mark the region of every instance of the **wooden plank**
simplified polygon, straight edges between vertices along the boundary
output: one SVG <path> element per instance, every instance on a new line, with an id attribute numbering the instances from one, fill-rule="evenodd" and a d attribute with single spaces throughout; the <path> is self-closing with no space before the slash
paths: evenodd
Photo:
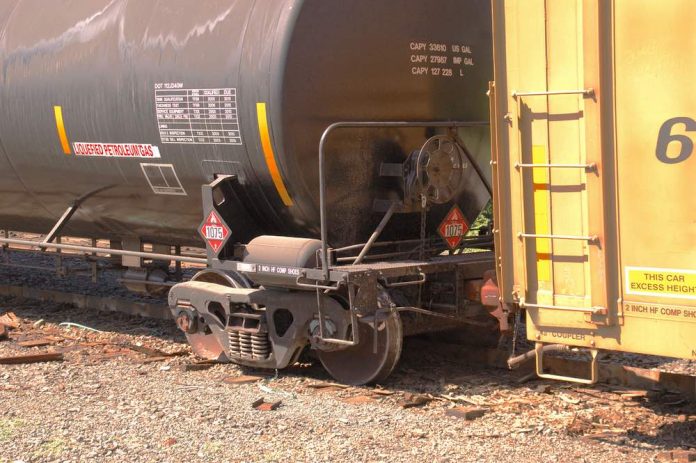
<path id="1" fill-rule="evenodd" d="M 11 365 L 38 363 L 58 361 L 63 361 L 63 354 L 56 352 L 46 352 L 47 353 L 21 355 L 15 356 L 0 357 L 0 364 Z"/>

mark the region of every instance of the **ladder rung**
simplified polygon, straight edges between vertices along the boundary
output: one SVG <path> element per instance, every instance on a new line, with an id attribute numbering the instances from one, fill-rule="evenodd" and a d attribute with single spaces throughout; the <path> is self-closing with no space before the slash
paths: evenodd
<path id="1" fill-rule="evenodd" d="M 595 170 L 597 166 L 596 163 L 586 164 L 545 164 L 523 163 L 516 163 L 514 168 L 572 168 L 585 169 L 591 171 Z"/>
<path id="2" fill-rule="evenodd" d="M 586 96 L 584 97 L 589 97 L 594 95 L 594 89 L 590 88 L 589 89 L 571 90 L 545 91 L 536 91 L 524 92 L 512 91 L 512 97 L 515 98 L 519 97 L 536 96 L 544 96 L 567 95 L 572 95 L 576 94 Z"/>
<path id="3" fill-rule="evenodd" d="M 562 311 L 575 312 L 588 313 L 606 315 L 607 313 L 607 309 L 603 307 L 595 307 L 587 308 L 567 306 L 544 305 L 538 304 L 534 304 L 528 303 L 521 301 L 519 304 L 521 308 L 531 308 L 546 309 Z"/>
<path id="4" fill-rule="evenodd" d="M 586 241 L 592 244 L 596 244 L 599 240 L 597 236 L 586 236 L 564 235 L 555 235 L 551 234 L 545 235 L 536 234 L 518 233 L 518 238 L 522 239 L 526 238 L 541 239 L 572 240 L 579 241 Z"/>

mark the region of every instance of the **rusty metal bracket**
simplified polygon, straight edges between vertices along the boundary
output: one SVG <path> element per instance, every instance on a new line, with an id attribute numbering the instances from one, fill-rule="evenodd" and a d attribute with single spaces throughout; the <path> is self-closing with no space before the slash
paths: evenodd
<path id="1" fill-rule="evenodd" d="M 52 229 L 45 237 L 43 241 L 43 244 L 52 243 L 82 204 L 88 199 L 104 191 L 114 187 L 117 185 L 107 185 L 93 190 L 85 194 L 74 200 L 72 204 L 68 207 L 56 223 Z"/>
<path id="2" fill-rule="evenodd" d="M 325 319 L 323 311 L 323 303 L 320 290 L 317 287 L 317 313 L 319 325 L 319 340 L 324 343 L 348 347 L 353 347 L 358 345 L 360 340 L 357 314 L 354 305 L 357 290 L 353 284 L 348 286 L 349 305 L 350 317 L 352 329 L 352 340 L 347 340 L 325 337 L 324 333 Z"/>

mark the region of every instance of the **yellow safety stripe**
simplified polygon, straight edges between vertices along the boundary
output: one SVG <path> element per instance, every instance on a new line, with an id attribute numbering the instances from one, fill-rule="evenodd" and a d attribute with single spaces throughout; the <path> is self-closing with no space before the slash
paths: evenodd
<path id="1" fill-rule="evenodd" d="M 58 135 L 61 143 L 64 154 L 69 155 L 72 153 L 69 141 L 66 133 L 61 106 L 54 106 L 54 111 L 57 130 Z"/>
<path id="2" fill-rule="evenodd" d="M 257 114 L 260 138 L 267 166 L 275 186 L 284 204 L 289 207 L 293 205 L 293 201 L 289 194 L 284 182 L 277 164 L 272 145 L 270 135 L 268 119 L 267 115 L 266 104 L 259 102 L 257 105 Z"/>
<path id="3" fill-rule="evenodd" d="M 549 213 L 550 207 L 550 198 L 549 177 L 548 168 L 533 168 L 533 189 L 535 225 L 535 233 L 541 235 L 546 235 L 551 234 Z M 551 239 L 536 239 L 537 263 L 537 277 L 539 282 L 543 282 L 550 283 L 552 270 L 551 257 L 552 251 Z M 533 164 L 544 164 L 548 163 L 545 146 L 539 145 L 534 145 L 532 151 Z"/>

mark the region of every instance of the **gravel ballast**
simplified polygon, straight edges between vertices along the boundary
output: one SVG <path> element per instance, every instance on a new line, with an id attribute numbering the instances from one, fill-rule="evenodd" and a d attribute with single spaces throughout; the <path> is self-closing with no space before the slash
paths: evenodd
<path id="1" fill-rule="evenodd" d="M 435 461 L 634 462 L 655 461 L 666 451 L 696 448 L 696 407 L 675 395 L 648 391 L 627 391 L 605 386 L 588 387 L 535 380 L 520 385 L 509 372 L 466 365 L 451 358 L 438 344 L 409 340 L 397 371 L 383 387 L 348 388 L 332 385 L 320 366 L 310 360 L 277 375 L 231 365 L 197 366 L 202 371 L 188 371 L 197 361 L 172 323 L 76 309 L 72 307 L 2 298 L 0 312 L 13 311 L 20 320 L 20 328 L 10 331 L 10 340 L 0 342 L 0 357 L 50 351 L 63 351 L 65 361 L 24 365 L 0 365 L 0 462 L 97 461 L 131 462 L 306 461 Z M 275 411 L 258 411 L 251 406 L 260 399 L 282 403 Z M 63 339 L 41 347 L 21 347 L 19 343 L 45 338 Z M 97 332 L 57 326 L 66 320 L 103 331 Z M 454 410 L 477 410 L 469 421 Z M 426 403 L 404 409 L 417 398 Z M 235 383 L 242 376 L 260 375 Z"/>

